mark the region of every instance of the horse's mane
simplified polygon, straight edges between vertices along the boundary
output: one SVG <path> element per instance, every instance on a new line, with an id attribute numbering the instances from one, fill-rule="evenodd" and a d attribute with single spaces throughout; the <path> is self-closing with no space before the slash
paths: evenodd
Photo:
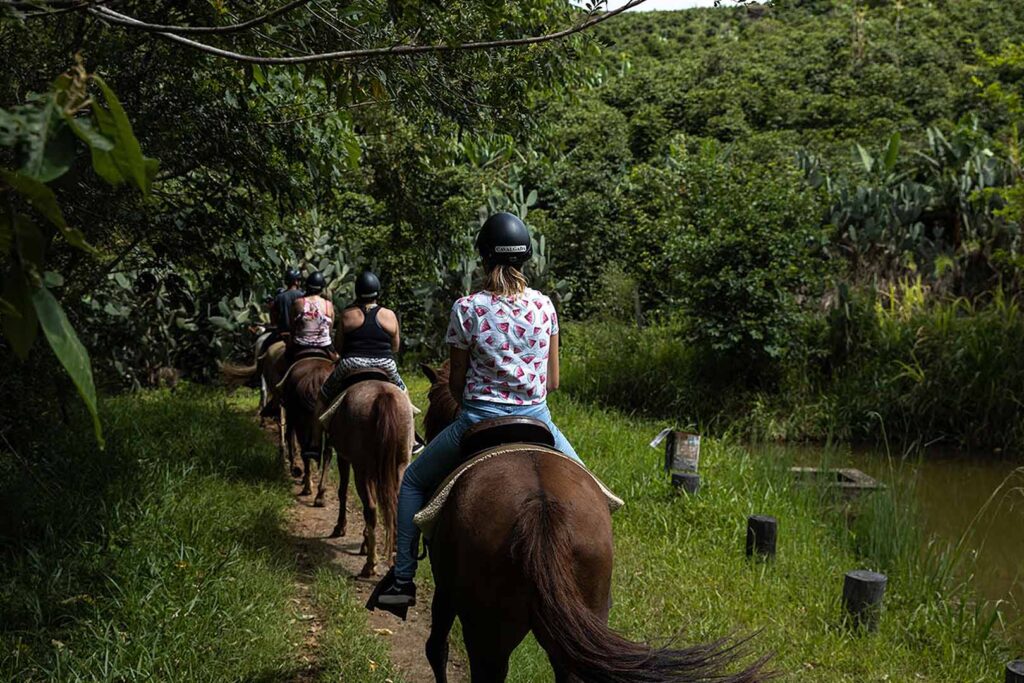
<path id="1" fill-rule="evenodd" d="M 459 406 L 449 390 L 449 380 L 450 368 L 448 360 L 436 369 L 423 366 L 424 372 L 431 381 L 431 387 L 428 393 L 429 405 L 427 412 L 424 418 L 428 441 L 432 439 L 446 427 L 454 421 L 459 412 Z"/>

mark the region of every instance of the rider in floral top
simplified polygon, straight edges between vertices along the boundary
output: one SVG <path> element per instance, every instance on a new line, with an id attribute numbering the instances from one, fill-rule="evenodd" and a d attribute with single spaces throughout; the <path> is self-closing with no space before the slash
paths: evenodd
<path id="1" fill-rule="evenodd" d="M 456 349 L 469 350 L 472 360 L 467 374 L 463 400 L 532 405 L 543 403 L 547 394 L 547 364 L 550 352 L 550 338 L 559 334 L 557 314 L 549 298 L 536 290 L 527 288 L 519 299 L 482 291 L 458 300 L 453 307 L 447 335 L 447 343 Z"/>
<path id="2" fill-rule="evenodd" d="M 450 391 L 461 404 L 459 417 L 430 443 L 404 473 L 399 494 L 396 564 L 375 591 L 377 608 L 414 606 L 416 589 L 414 583 L 419 532 L 412 519 L 444 479 L 461 464 L 460 443 L 462 435 L 472 425 L 483 420 L 514 415 L 544 420 L 554 437 L 556 449 L 579 461 L 574 449 L 553 423 L 545 400 L 548 393 L 558 387 L 558 317 L 548 296 L 529 288 L 520 269 L 532 255 L 530 234 L 521 220 L 509 213 L 491 215 L 481 230 L 477 243 L 487 274 L 484 289 L 453 304 L 447 336 L 450 352 Z"/>

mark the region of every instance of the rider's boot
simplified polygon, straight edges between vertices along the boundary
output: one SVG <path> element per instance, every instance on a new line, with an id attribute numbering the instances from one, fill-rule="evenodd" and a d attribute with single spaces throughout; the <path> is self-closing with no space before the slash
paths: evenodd
<path id="1" fill-rule="evenodd" d="M 392 613 L 404 620 L 407 614 L 408 608 L 416 604 L 416 587 L 414 581 L 400 581 L 395 575 L 395 570 L 393 566 L 376 586 L 365 607 L 370 610 L 381 609 Z"/>

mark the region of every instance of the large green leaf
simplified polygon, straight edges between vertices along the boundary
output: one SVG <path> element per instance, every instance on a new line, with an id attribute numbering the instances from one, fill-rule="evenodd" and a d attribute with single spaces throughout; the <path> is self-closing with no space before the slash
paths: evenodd
<path id="1" fill-rule="evenodd" d="M 38 100 L 45 103 L 37 107 L 25 108 L 11 116 L 11 123 L 16 123 L 21 132 L 20 139 L 20 172 L 41 182 L 49 182 L 63 175 L 69 168 L 74 159 L 75 149 L 74 135 L 65 126 L 62 114 L 54 92 Z M 60 83 L 56 83 L 55 88 L 60 87 Z"/>
<path id="2" fill-rule="evenodd" d="M 8 213 L 2 213 L 0 216 L 0 254 L 8 255 L 12 246 L 14 233 Z"/>
<path id="3" fill-rule="evenodd" d="M 0 298 L 0 316 L 12 316 L 20 318 L 20 314 L 13 304 L 2 298 Z"/>
<path id="4" fill-rule="evenodd" d="M 16 245 L 22 266 L 32 266 L 28 274 L 36 278 L 42 278 L 47 241 L 35 223 L 27 215 L 17 213 L 14 217 L 14 233 L 17 239 Z"/>
<path id="5" fill-rule="evenodd" d="M 93 158 L 94 166 L 99 174 L 106 179 L 116 184 L 110 165 L 116 168 L 117 173 L 122 179 L 131 181 L 144 195 L 148 195 L 156 170 L 156 162 L 143 156 L 141 147 L 133 131 L 129 120 L 121 104 L 111 88 L 98 76 L 92 76 L 102 91 L 107 109 L 94 102 L 93 112 L 102 133 L 113 140 L 115 146 L 108 153 L 93 146 Z"/>
<path id="6" fill-rule="evenodd" d="M 86 118 L 69 116 L 66 120 L 72 132 L 80 138 L 91 150 L 95 148 L 101 151 L 108 152 L 114 149 L 114 142 L 95 128 L 90 120 Z"/>
<path id="7" fill-rule="evenodd" d="M 51 347 L 74 383 L 93 420 L 95 434 L 100 447 L 104 446 L 90 359 L 87 351 L 78 338 L 58 301 L 44 286 L 35 291 L 32 299 L 40 324 Z"/>
<path id="8" fill-rule="evenodd" d="M 14 309 L 14 313 L 5 313 L 2 318 L 3 333 L 17 356 L 23 360 L 27 357 L 38 331 L 38 321 L 32 302 L 31 291 L 26 275 L 20 268 L 15 266 L 5 276 L 2 298 Z"/>
<path id="9" fill-rule="evenodd" d="M 29 204 L 53 225 L 59 229 L 64 239 L 74 246 L 92 253 L 97 251 L 85 240 L 84 233 L 67 225 L 54 193 L 42 182 L 21 173 L 0 169 L 0 178 L 9 186 L 24 197 Z"/>
<path id="10" fill-rule="evenodd" d="M 900 148 L 901 137 L 898 131 L 891 136 L 884 159 L 884 167 L 887 172 L 892 172 L 896 165 L 898 159 Z"/>
<path id="11" fill-rule="evenodd" d="M 27 157 L 19 171 L 41 182 L 49 182 L 58 178 L 67 172 L 74 160 L 75 152 L 75 136 L 63 123 L 56 111 L 48 107 L 44 111 L 47 118 L 40 123 L 38 137 L 32 140 Z"/>
<path id="12" fill-rule="evenodd" d="M 875 164 L 875 160 L 865 148 L 857 143 L 856 148 L 862 164 L 865 170 L 870 173 L 874 168 Z"/>

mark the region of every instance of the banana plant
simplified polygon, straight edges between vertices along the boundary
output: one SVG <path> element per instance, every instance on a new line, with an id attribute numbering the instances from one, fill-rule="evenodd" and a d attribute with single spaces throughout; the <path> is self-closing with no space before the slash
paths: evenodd
<path id="1" fill-rule="evenodd" d="M 144 156 L 125 112 L 115 93 L 100 76 L 88 73 L 80 61 L 56 79 L 46 93 L 30 96 L 23 105 L 0 111 L 0 145 L 13 148 L 16 168 L 0 168 L 0 257 L 5 275 L 0 301 L 0 318 L 3 334 L 15 355 L 26 359 L 40 329 L 53 352 L 68 373 L 93 420 L 96 441 L 102 446 L 103 440 L 90 358 L 48 283 L 60 279 L 59 272 L 47 277 L 46 252 L 54 235 L 76 249 L 95 257 L 101 256 L 80 231 L 67 222 L 50 184 L 67 174 L 82 147 L 90 153 L 93 170 L 110 185 L 130 184 L 147 196 L 157 171 L 157 162 Z"/>

